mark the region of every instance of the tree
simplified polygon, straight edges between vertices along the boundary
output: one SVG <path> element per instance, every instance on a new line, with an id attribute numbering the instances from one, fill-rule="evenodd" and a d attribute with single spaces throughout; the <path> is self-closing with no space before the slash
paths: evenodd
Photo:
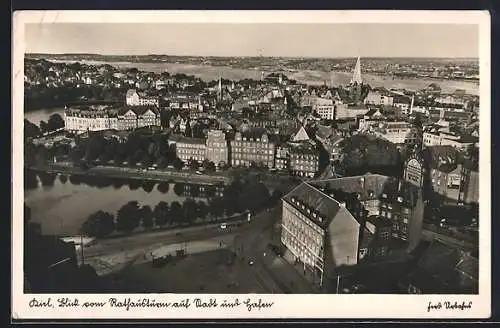
<path id="1" fill-rule="evenodd" d="M 126 233 L 130 233 L 139 226 L 140 220 L 139 206 L 137 201 L 131 201 L 119 208 L 117 215 L 117 230 Z"/>
<path id="2" fill-rule="evenodd" d="M 216 171 L 216 167 L 214 162 L 206 160 L 203 163 L 203 167 L 207 173 L 212 173 Z"/>
<path id="3" fill-rule="evenodd" d="M 178 157 L 176 157 L 173 162 L 173 165 L 175 169 L 179 171 L 183 168 L 184 164 Z"/>
<path id="4" fill-rule="evenodd" d="M 168 192 L 169 188 L 169 184 L 166 182 L 162 182 L 158 184 L 157 189 L 159 191 L 164 194 Z"/>
<path id="5" fill-rule="evenodd" d="M 153 181 L 149 181 L 145 180 L 142 184 L 142 187 L 145 192 L 150 193 L 151 193 L 154 188 L 155 184 L 155 182 Z"/>
<path id="6" fill-rule="evenodd" d="M 191 224 L 196 220 L 197 214 L 197 205 L 195 200 L 191 198 L 187 198 L 184 202 L 182 207 L 183 217 L 186 223 Z"/>
<path id="7" fill-rule="evenodd" d="M 38 186 L 38 181 L 37 177 L 36 172 L 30 169 L 25 167 L 24 170 L 24 188 L 27 189 L 36 189 Z"/>
<path id="8" fill-rule="evenodd" d="M 107 143 L 103 136 L 99 134 L 95 134 L 90 137 L 87 145 L 84 158 L 88 161 L 92 162 L 93 161 L 97 159 L 105 149 Z"/>
<path id="9" fill-rule="evenodd" d="M 115 224 L 113 215 L 109 213 L 101 211 L 91 214 L 88 218 L 83 224 L 81 230 L 84 233 L 88 236 L 93 237 L 99 238 L 104 237 L 112 233 L 115 229 Z"/>
<path id="10" fill-rule="evenodd" d="M 171 203 L 169 211 L 169 215 L 171 219 L 172 223 L 176 224 L 180 224 L 182 222 L 183 214 L 183 208 L 181 204 L 179 202 L 175 201 Z"/>
<path id="11" fill-rule="evenodd" d="M 39 172 L 39 177 L 41 181 L 42 186 L 45 187 L 53 187 L 56 179 L 56 174 L 42 171 Z"/>
<path id="12" fill-rule="evenodd" d="M 224 215 L 224 203 L 223 199 L 219 197 L 215 197 L 215 198 L 210 199 L 208 207 L 209 212 L 213 218 L 218 218 Z"/>
<path id="13" fill-rule="evenodd" d="M 195 160 L 191 158 L 190 158 L 188 162 L 188 164 L 189 168 L 193 170 L 197 170 L 199 167 L 199 163 Z"/>
<path id="14" fill-rule="evenodd" d="M 199 201 L 197 202 L 196 211 L 196 216 L 202 220 L 204 221 L 206 218 L 209 212 L 207 204 L 203 201 Z"/>
<path id="15" fill-rule="evenodd" d="M 48 132 L 49 132 L 49 128 L 47 123 L 46 122 L 42 120 L 39 125 L 41 133 L 44 134 Z"/>
<path id="16" fill-rule="evenodd" d="M 165 169 L 167 167 L 168 163 L 168 161 L 166 157 L 164 156 L 159 156 L 158 160 L 156 162 L 158 168 L 161 169 Z"/>
<path id="17" fill-rule="evenodd" d="M 25 119 L 24 120 L 24 137 L 25 139 L 32 138 L 36 138 L 40 136 L 41 134 L 40 128 L 36 125 L 30 122 L 29 120 Z"/>
<path id="18" fill-rule="evenodd" d="M 149 229 L 153 227 L 153 212 L 150 206 L 148 205 L 144 205 L 140 210 L 141 219 L 142 221 L 142 225 L 145 229 Z"/>
<path id="19" fill-rule="evenodd" d="M 174 193 L 178 196 L 183 196 L 185 192 L 185 184 L 183 183 L 176 183 L 174 186 Z"/>
<path id="20" fill-rule="evenodd" d="M 59 177 L 60 182 L 63 184 L 65 184 L 68 180 L 68 176 L 64 174 L 60 174 Z"/>
<path id="21" fill-rule="evenodd" d="M 65 125 L 63 118 L 57 113 L 50 115 L 47 125 L 48 125 L 49 132 L 50 131 L 54 131 L 64 127 Z"/>
<path id="22" fill-rule="evenodd" d="M 164 201 L 160 201 L 155 207 L 153 211 L 153 215 L 155 219 L 155 224 L 158 226 L 163 226 L 167 224 L 168 223 L 169 209 L 168 203 Z"/>

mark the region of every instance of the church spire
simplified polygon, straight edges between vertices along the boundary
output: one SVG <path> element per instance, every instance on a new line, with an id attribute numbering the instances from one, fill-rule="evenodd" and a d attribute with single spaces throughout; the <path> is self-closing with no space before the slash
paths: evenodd
<path id="1" fill-rule="evenodd" d="M 362 84 L 361 69 L 360 57 L 358 55 L 357 60 L 353 73 L 353 75 L 351 80 L 351 84 L 357 83 L 358 84 Z"/>

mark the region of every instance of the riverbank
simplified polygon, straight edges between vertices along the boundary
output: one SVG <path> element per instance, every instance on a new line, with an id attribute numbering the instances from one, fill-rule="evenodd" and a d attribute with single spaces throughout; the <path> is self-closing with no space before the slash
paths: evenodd
<path id="1" fill-rule="evenodd" d="M 96 166 L 86 169 L 74 166 L 72 163 L 50 163 L 50 164 L 31 166 L 28 168 L 36 172 L 59 173 L 65 174 L 82 175 L 113 178 L 125 179 L 142 180 L 160 182 L 167 182 L 172 183 L 174 182 L 213 185 L 217 184 L 222 185 L 229 185 L 232 180 L 230 177 L 216 174 L 211 175 L 203 174 L 196 174 L 189 172 L 181 172 L 170 170 L 157 170 L 153 171 L 136 168 L 104 166 Z"/>

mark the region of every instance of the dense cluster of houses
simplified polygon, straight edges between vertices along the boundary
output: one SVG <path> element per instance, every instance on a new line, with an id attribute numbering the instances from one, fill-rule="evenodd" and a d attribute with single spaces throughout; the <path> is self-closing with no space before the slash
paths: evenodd
<path id="1" fill-rule="evenodd" d="M 105 130 L 125 131 L 154 126 L 168 132 L 170 145 L 174 143 L 177 157 L 184 162 L 212 162 L 218 167 L 264 167 L 307 178 L 317 177 L 320 172 L 320 152 L 325 149 L 332 163 L 342 158 L 341 140 L 353 134 L 363 134 L 386 140 L 398 146 L 408 146 L 418 149 L 405 162 L 404 176 L 399 179 L 373 174 L 316 181 L 307 179 L 283 198 L 282 227 L 281 240 L 292 260 L 302 262 L 323 284 L 338 276 L 340 268 L 360 264 L 386 256 L 394 240 L 404 244 L 408 253 L 417 250 L 421 240 L 424 204 L 422 188 L 426 179 L 434 192 L 447 203 L 457 205 L 478 203 L 479 185 L 478 169 L 471 150 L 478 147 L 478 99 L 460 90 L 444 95 L 436 84 L 415 92 L 394 89 L 370 88 L 361 78 L 361 65 L 358 57 L 351 84 L 339 87 L 300 85 L 288 80 L 283 74 L 273 74 L 254 82 L 218 80 L 199 91 L 187 91 L 191 83 L 168 76 L 140 75 L 137 71 L 131 81 L 129 74 L 113 72 L 128 86 L 124 106 L 107 106 L 99 108 L 72 107 L 65 110 L 65 129 L 74 132 Z M 449 270 L 457 270 L 460 261 L 474 262 L 467 253 L 454 252 Z M 421 292 L 427 290 L 412 274 L 407 285 L 409 292 Z M 171 114 L 167 125 L 162 123 L 161 114 L 164 110 Z M 183 90 L 163 92 L 171 84 Z M 203 132 L 196 134 L 192 132 L 199 124 Z M 428 250 L 443 248 L 435 242 Z M 415 124 L 419 116 L 421 126 Z"/>

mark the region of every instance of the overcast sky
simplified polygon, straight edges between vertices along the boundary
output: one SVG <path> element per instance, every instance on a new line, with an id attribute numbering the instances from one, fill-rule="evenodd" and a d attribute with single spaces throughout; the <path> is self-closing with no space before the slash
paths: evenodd
<path id="1" fill-rule="evenodd" d="M 479 25 L 429 24 L 264 24 L 218 24 L 210 23 L 184 24 L 178 23 L 174 24 L 156 23 L 152 24 L 96 23 L 60 23 L 26 24 L 26 53 L 86 53 L 130 55 L 153 54 L 207 56 L 258 56 L 323 57 L 458 57 L 479 57 Z"/>

